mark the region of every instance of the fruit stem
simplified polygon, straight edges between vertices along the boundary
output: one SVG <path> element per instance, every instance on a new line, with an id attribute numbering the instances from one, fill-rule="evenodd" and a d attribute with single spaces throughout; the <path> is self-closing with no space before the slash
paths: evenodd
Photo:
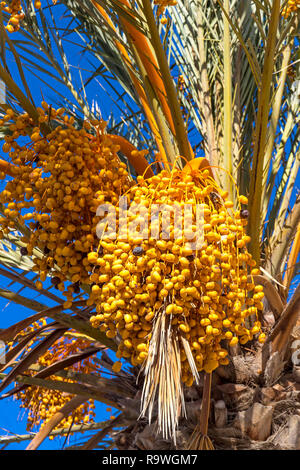
<path id="1" fill-rule="evenodd" d="M 4 172 L 5 174 L 13 177 L 14 175 L 14 171 L 13 173 L 14 166 L 8 162 L 4 160 L 0 159 L 0 172 Z"/>
<path id="2" fill-rule="evenodd" d="M 211 391 L 212 373 L 205 373 L 204 376 L 203 394 L 202 399 L 202 403 L 200 415 L 200 431 L 203 436 L 207 435 L 208 429 L 208 423 L 210 411 L 210 403 Z"/>
<path id="3" fill-rule="evenodd" d="M 143 175 L 148 178 L 154 175 L 154 174 L 148 162 L 144 156 L 138 152 L 135 146 L 128 141 L 124 137 L 116 135 L 108 134 L 107 133 L 107 137 L 115 144 L 120 146 L 120 150 L 125 156 L 128 160 L 133 166 L 138 175 Z M 136 151 L 138 153 L 132 153 Z"/>

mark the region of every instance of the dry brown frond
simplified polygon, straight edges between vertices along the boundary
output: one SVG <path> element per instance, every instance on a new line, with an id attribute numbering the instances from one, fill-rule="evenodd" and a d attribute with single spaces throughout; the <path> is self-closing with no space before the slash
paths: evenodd
<path id="1" fill-rule="evenodd" d="M 150 422 L 152 417 L 155 400 L 158 395 L 158 411 L 157 418 L 158 432 L 162 432 L 164 438 L 171 436 L 175 443 L 176 437 L 176 429 L 181 411 L 185 416 L 185 408 L 182 381 L 181 380 L 181 364 L 179 346 L 179 340 L 176 333 L 172 327 L 170 318 L 165 314 L 164 308 L 158 312 L 154 322 L 152 336 L 149 347 L 149 353 L 146 363 L 143 368 L 143 372 L 145 377 L 142 395 L 141 417 L 147 414 Z"/>

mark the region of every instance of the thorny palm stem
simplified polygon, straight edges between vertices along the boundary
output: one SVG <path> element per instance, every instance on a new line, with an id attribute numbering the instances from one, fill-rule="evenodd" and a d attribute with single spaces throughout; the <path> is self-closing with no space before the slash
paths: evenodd
<path id="1" fill-rule="evenodd" d="M 180 154 L 190 161 L 194 156 L 189 142 L 186 128 L 183 119 L 177 94 L 171 75 L 168 62 L 158 33 L 153 13 L 151 4 L 149 0 L 142 0 L 144 9 L 144 13 L 147 21 L 151 37 L 151 41 L 156 53 L 160 71 L 167 92 L 168 102 L 172 117 L 175 130 L 176 140 L 179 148 Z"/>

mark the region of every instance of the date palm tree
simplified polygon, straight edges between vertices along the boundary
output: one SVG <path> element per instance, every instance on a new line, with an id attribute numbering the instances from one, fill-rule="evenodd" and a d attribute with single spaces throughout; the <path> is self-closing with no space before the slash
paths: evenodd
<path id="1" fill-rule="evenodd" d="M 260 269 L 253 282 L 262 285 L 265 295 L 260 319 L 266 339 L 264 345 L 255 340 L 229 348 L 229 364 L 220 366 L 211 373 L 201 371 L 199 383 L 183 388 L 186 415 L 179 418 L 175 436 L 167 436 L 157 429 L 158 406 L 155 400 L 151 418 L 141 414 L 144 380 L 140 366 L 125 359 L 122 371 L 115 367 L 113 358 L 120 340 L 119 336 L 111 338 L 89 322 L 95 311 L 95 304 L 86 304 L 91 286 L 81 284 L 71 306 L 66 304 L 50 271 L 44 285 L 38 284 L 32 256 L 42 256 L 39 246 L 33 247 L 33 255 L 29 254 L 24 241 L 32 227 L 23 225 L 17 215 L 10 219 L 10 230 L 3 231 L 0 246 L 1 297 L 27 308 L 28 316 L 0 332 L 0 338 L 6 345 L 6 359 L 1 366 L 1 399 L 36 392 L 35 397 L 55 391 L 61 397 L 67 397 L 60 409 L 54 408 L 27 448 L 36 449 L 46 437 L 79 432 L 83 433 L 72 448 L 89 449 L 279 449 L 300 449 L 300 366 L 297 350 L 300 331 L 299 249 L 300 245 L 299 150 L 299 42 L 296 35 L 299 22 L 298 2 L 274 0 L 180 0 L 174 1 L 126 0 L 63 0 L 59 3 L 23 1 L 22 8 L 13 0 L 0 13 L 1 42 L 0 75 L 3 91 L 0 95 L 1 136 L 3 141 L 12 134 L 11 120 L 3 119 L 12 108 L 15 116 L 28 113 L 32 129 L 38 125 L 40 101 L 46 101 L 51 105 L 47 121 L 43 123 L 45 135 L 57 125 L 51 114 L 51 107 L 64 107 L 79 129 L 84 121 L 107 117 L 107 131 L 118 147 L 120 161 L 125 162 L 132 180 L 147 171 L 147 165 L 156 161 L 155 168 L 186 164 L 179 155 L 189 162 L 200 161 L 209 168 L 215 180 L 237 207 L 239 194 L 247 195 L 249 203 L 242 216 L 248 219 L 249 250 Z M 84 403 L 99 401 L 116 410 L 116 418 L 103 422 L 75 419 L 76 410 L 83 410 L 81 418 L 87 413 Z M 3 153 L 0 163 L 4 186 L 14 175 L 10 155 Z M 56 356 L 54 344 L 67 338 L 78 347 Z M 32 438 L 29 434 L 16 437 L 2 436 L 0 442 L 4 444 Z M 1 203 L 2 224 L 7 216 L 7 204 Z M 171 388 L 166 388 L 170 405 L 174 407 Z M 94 365 L 87 370 L 85 360 Z M 5 389 L 14 382 L 14 388 Z"/>

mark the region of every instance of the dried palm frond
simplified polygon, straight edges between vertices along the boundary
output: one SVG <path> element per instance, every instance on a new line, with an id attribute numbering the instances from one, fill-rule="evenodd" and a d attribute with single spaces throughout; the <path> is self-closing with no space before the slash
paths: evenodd
<path id="1" fill-rule="evenodd" d="M 142 372 L 144 376 L 144 382 L 141 403 L 141 416 L 148 416 L 150 424 L 157 399 L 157 422 L 158 432 L 162 432 L 164 438 L 172 437 L 176 443 L 176 429 L 179 417 L 181 414 L 185 415 L 185 405 L 183 393 L 183 388 L 181 380 L 181 365 L 179 348 L 178 344 L 179 338 L 175 336 L 169 316 L 168 317 L 162 308 L 155 317 L 149 349 L 148 358 L 142 368 Z"/>

